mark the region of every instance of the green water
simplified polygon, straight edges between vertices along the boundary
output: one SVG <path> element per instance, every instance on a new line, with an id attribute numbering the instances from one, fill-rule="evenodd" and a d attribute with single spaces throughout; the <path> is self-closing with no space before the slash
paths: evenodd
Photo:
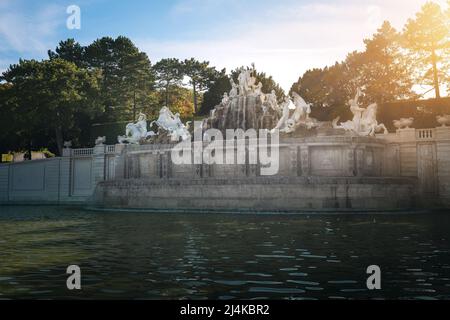
<path id="1" fill-rule="evenodd" d="M 408 299 L 450 299 L 450 213 L 401 215 L 202 215 L 96 212 L 54 207 L 0 207 L 0 299 L 208 299 Z M 69 291 L 66 287 L 66 267 L 76 264 L 82 268 L 82 291 Z M 382 272 L 382 291 L 369 291 L 366 286 L 366 268 L 370 265 L 380 265 Z"/>

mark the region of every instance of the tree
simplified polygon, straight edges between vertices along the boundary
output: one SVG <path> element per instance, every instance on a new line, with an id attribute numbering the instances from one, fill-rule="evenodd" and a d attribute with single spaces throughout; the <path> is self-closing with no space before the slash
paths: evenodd
<path id="1" fill-rule="evenodd" d="M 70 38 L 64 41 L 61 41 L 55 51 L 48 50 L 49 59 L 55 59 L 59 58 L 73 63 L 80 67 L 85 67 L 85 61 L 84 56 L 85 52 L 85 48 L 73 39 Z"/>
<path id="2" fill-rule="evenodd" d="M 351 67 L 359 64 L 360 56 L 356 51 L 347 56 L 346 62 L 336 63 L 332 66 L 321 69 L 315 69 L 307 71 L 291 88 L 290 93 L 295 92 L 302 96 L 308 102 L 313 104 L 312 115 L 320 120 L 331 120 L 340 115 L 344 119 L 350 117 L 350 113 L 348 109 L 347 102 L 355 93 L 358 86 L 358 71 Z"/>
<path id="3" fill-rule="evenodd" d="M 0 118 L 0 154 L 11 150 L 17 147 L 21 148 L 20 141 L 18 131 L 15 125 L 19 119 L 18 118 L 13 105 L 14 98 L 12 95 L 12 88 L 11 84 L 7 83 L 0 83 L 0 114 L 2 115 Z"/>
<path id="4" fill-rule="evenodd" d="M 402 50 L 400 46 L 399 35 L 389 22 L 385 22 L 373 37 L 364 41 L 367 49 L 363 52 L 351 52 L 344 61 L 323 69 L 315 69 L 307 71 L 291 89 L 301 95 L 307 101 L 313 104 L 313 115 L 321 120 L 331 120 L 339 115 L 344 119 L 348 119 L 351 115 L 348 109 L 348 102 L 355 94 L 357 88 L 363 88 L 365 95 L 360 101 L 366 105 L 375 102 L 380 105 L 400 99 L 414 97 L 412 90 L 413 83 L 407 62 L 402 55 Z"/>
<path id="5" fill-rule="evenodd" d="M 171 110 L 175 113 L 179 113 L 181 118 L 184 120 L 191 120 L 194 115 L 193 96 L 193 91 L 181 86 L 177 86 L 172 88 L 171 101 L 170 100 Z"/>
<path id="6" fill-rule="evenodd" d="M 190 78 L 189 82 L 192 87 L 193 94 L 194 114 L 197 114 L 198 110 L 198 94 L 208 89 L 214 81 L 214 80 L 217 75 L 217 71 L 213 68 L 209 67 L 209 62 L 201 62 L 192 58 L 190 59 L 186 59 L 183 63 L 183 74 Z"/>
<path id="7" fill-rule="evenodd" d="M 226 74 L 226 70 L 224 69 L 217 73 L 211 85 L 208 90 L 204 93 L 203 97 L 203 101 L 201 105 L 199 112 L 200 115 L 208 115 L 210 111 L 217 105 L 221 102 L 224 93 L 226 92 L 228 93 L 231 89 L 230 77 Z"/>
<path id="8" fill-rule="evenodd" d="M 174 58 L 167 59 L 162 59 L 152 67 L 155 73 L 158 88 L 164 90 L 165 100 L 165 106 L 170 107 L 169 101 L 170 95 L 170 90 L 172 86 L 179 86 L 182 84 L 183 76 L 183 68 L 182 64 L 178 59 Z"/>
<path id="9" fill-rule="evenodd" d="M 40 132 L 48 133 L 53 132 L 58 151 L 62 154 L 63 143 L 64 139 L 70 139 L 73 132 L 78 130 L 77 119 L 78 115 L 83 114 L 91 117 L 103 111 L 96 98 L 98 90 L 99 73 L 78 68 L 75 64 L 55 57 L 55 59 L 38 62 L 34 60 L 28 61 L 20 59 L 19 64 L 13 65 L 3 74 L 3 78 L 11 88 L 14 100 L 10 102 L 14 105 L 14 113 L 19 116 L 14 119 L 19 119 L 16 128 L 21 136 L 31 139 Z"/>
<path id="10" fill-rule="evenodd" d="M 381 104 L 396 101 L 394 100 L 409 98 L 413 96 L 412 92 L 413 82 L 407 62 L 401 55 L 400 36 L 398 32 L 393 28 L 389 22 L 385 21 L 372 38 L 364 40 L 366 46 L 366 50 L 362 55 L 362 60 L 360 65 L 361 83 L 365 88 L 365 93 L 368 99 L 368 103 L 374 102 Z"/>
<path id="11" fill-rule="evenodd" d="M 447 92 L 449 97 L 450 95 L 450 59 L 446 59 L 446 63 L 444 60 L 444 68 L 445 72 L 444 77 L 445 77 L 444 81 L 447 85 Z M 447 0 L 447 9 L 445 13 L 446 15 L 445 22 L 446 20 L 446 26 L 449 31 L 450 29 L 450 0 Z M 448 45 L 445 50 L 445 54 L 448 58 L 450 55 L 450 45 Z"/>
<path id="12" fill-rule="evenodd" d="M 101 38 L 95 41 L 85 49 L 85 57 L 86 63 L 89 69 L 100 69 L 102 75 L 100 89 L 101 87 L 101 98 L 106 110 L 102 120 L 106 122 L 108 121 L 129 120 L 131 114 L 135 115 L 137 108 L 137 101 L 146 98 L 154 84 L 154 76 L 151 67 L 151 63 L 146 54 L 139 51 L 130 39 L 120 36 L 115 39 L 108 37 Z"/>
<path id="13" fill-rule="evenodd" d="M 128 89 L 125 93 L 132 102 L 132 108 L 133 120 L 136 120 L 138 110 L 139 111 L 143 112 L 145 108 L 152 104 L 152 97 L 151 93 L 154 89 L 154 74 L 148 57 L 146 53 L 139 53 L 141 52 L 124 57 L 122 72 L 121 72 L 123 81 Z"/>
<path id="14" fill-rule="evenodd" d="M 438 4 L 428 1 L 416 15 L 415 19 L 409 19 L 405 27 L 403 35 L 406 48 L 409 49 L 409 55 L 414 62 L 418 76 L 417 82 L 433 86 L 436 98 L 441 98 L 440 87 L 441 81 L 446 78 L 444 72 L 440 69 L 450 58 L 449 52 L 450 42 L 450 29 L 448 25 L 447 15 L 443 12 Z"/>

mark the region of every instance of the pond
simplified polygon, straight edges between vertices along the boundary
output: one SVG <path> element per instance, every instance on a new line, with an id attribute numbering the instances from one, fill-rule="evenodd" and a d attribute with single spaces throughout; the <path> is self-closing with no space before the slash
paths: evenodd
<path id="1" fill-rule="evenodd" d="M 338 215 L 258 215 L 95 212 L 72 208 L 28 206 L 24 207 L 0 207 L 0 299 L 450 299 L 450 213 Z M 371 265 L 378 265 L 381 269 L 382 290 L 368 291 L 366 268 Z M 69 291 L 66 286 L 68 265 L 80 265 L 82 290 Z"/>

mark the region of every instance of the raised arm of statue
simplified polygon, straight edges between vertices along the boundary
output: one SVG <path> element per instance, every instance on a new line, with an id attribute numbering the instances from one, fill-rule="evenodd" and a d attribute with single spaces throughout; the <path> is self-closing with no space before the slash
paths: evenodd
<path id="1" fill-rule="evenodd" d="M 361 87 L 360 89 L 358 86 L 357 90 L 357 94 L 356 92 L 354 103 L 355 101 L 355 105 L 358 105 L 359 103 L 359 99 L 362 95 Z"/>

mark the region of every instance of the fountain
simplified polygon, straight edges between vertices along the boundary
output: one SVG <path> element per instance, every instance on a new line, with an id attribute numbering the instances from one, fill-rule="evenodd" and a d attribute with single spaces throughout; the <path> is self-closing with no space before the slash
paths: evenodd
<path id="1" fill-rule="evenodd" d="M 415 199 L 417 179 L 404 176 L 399 172 L 400 162 L 397 151 L 389 142 L 387 128 L 376 121 L 377 105 L 373 104 L 365 108 L 357 102 L 362 92 L 358 90 L 355 99 L 351 100 L 349 106 L 354 116 L 352 120 L 339 124 L 339 118 L 332 122 L 321 122 L 311 117 L 311 105 L 297 94 L 287 97 L 280 106 L 274 92 L 265 94 L 250 70 L 242 70 L 237 83 L 231 80 L 232 90 L 224 94 L 221 102 L 191 135 L 181 121 L 166 108 L 161 110 L 159 119 L 155 122 L 160 129 L 143 145 L 125 145 L 120 155 L 115 158 L 115 178 L 98 183 L 92 201 L 95 206 L 112 208 L 143 208 L 148 210 L 217 211 L 266 211 L 333 210 L 384 210 L 413 208 L 416 204 Z M 265 152 L 252 156 L 252 148 L 265 151 L 276 157 L 276 172 L 272 175 L 264 175 L 266 163 L 251 161 L 264 159 Z M 270 143 L 251 144 L 250 132 L 271 136 Z M 235 134 L 230 141 L 222 141 L 222 137 L 232 129 Z M 200 141 L 194 139 L 200 129 Z M 188 160 L 182 163 L 175 161 L 183 158 Z M 242 162 L 233 162 L 238 157 Z"/>

